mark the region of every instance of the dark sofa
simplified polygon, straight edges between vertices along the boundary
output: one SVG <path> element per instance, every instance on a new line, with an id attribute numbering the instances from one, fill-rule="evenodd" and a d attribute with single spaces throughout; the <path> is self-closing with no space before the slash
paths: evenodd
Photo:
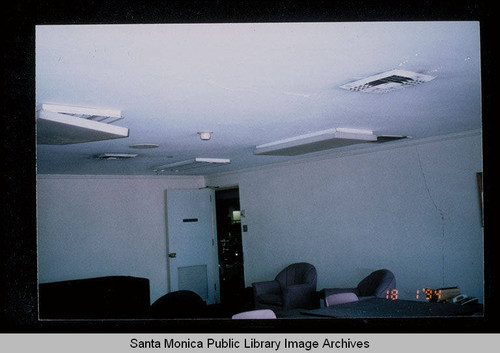
<path id="1" fill-rule="evenodd" d="M 127 319 L 144 318 L 149 315 L 150 301 L 150 288 L 149 279 L 129 276 L 109 276 L 105 277 L 72 280 L 39 284 L 39 319 Z"/>

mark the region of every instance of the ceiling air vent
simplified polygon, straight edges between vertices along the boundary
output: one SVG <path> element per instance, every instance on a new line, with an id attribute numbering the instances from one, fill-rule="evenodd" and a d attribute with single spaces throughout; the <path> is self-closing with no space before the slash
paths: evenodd
<path id="1" fill-rule="evenodd" d="M 348 90 L 360 92 L 375 93 L 386 93 L 394 90 L 416 85 L 433 80 L 435 77 L 428 75 L 402 70 L 396 69 L 362 79 L 340 86 L 342 88 Z"/>

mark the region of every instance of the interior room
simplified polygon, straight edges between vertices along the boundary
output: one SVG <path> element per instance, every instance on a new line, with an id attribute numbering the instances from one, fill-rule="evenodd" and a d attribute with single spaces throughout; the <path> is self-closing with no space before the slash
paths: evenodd
<path id="1" fill-rule="evenodd" d="M 44 319 L 71 319 L 73 303 L 63 304 L 59 296 L 72 290 L 88 293 L 72 281 L 107 278 L 119 281 L 119 293 L 129 292 L 128 283 L 147 294 L 141 305 L 150 309 L 155 303 L 155 318 L 174 318 L 162 309 L 168 293 L 195 292 L 205 306 L 204 317 L 228 320 L 240 312 L 259 310 L 254 283 L 272 281 L 289 265 L 305 263 L 314 266 L 314 289 L 310 291 L 312 303 L 273 310 L 279 319 L 320 317 L 311 311 L 330 307 L 324 300 L 328 289 L 354 288 L 375 270 L 388 269 L 396 282 L 377 297 L 386 301 L 427 303 L 451 289 L 454 297 L 439 298 L 441 308 L 482 306 L 466 315 L 482 316 L 485 300 L 484 221 L 482 177 L 483 167 L 480 24 L 474 21 L 248 23 L 77 25 L 40 25 L 36 27 L 37 231 L 38 280 L 41 296 L 54 306 Z M 405 317 L 414 312 L 389 310 L 388 316 Z M 151 314 L 134 314 L 130 318 L 151 318 Z M 357 317 L 371 317 L 373 312 L 358 312 Z M 123 300 L 115 316 L 130 304 Z M 463 315 L 452 310 L 439 315 Z M 356 308 L 364 302 L 358 292 Z M 338 308 L 355 306 L 351 303 L 340 303 Z"/>

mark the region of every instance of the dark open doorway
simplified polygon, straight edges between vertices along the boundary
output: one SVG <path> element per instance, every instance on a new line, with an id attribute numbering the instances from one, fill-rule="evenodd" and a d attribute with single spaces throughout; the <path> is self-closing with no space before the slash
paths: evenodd
<path id="1" fill-rule="evenodd" d="M 221 304 L 227 311 L 236 312 L 248 305 L 245 290 L 242 239 L 239 193 L 239 188 L 233 188 L 231 189 L 219 190 L 215 191 L 216 203 L 217 231 L 219 271 L 220 291 Z"/>

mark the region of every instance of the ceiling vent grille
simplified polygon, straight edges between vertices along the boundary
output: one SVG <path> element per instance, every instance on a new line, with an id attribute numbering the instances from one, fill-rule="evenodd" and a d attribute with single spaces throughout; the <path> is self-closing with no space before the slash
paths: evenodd
<path id="1" fill-rule="evenodd" d="M 426 75 L 409 71 L 401 70 L 393 70 L 375 75 L 340 86 L 342 88 L 351 91 L 373 93 L 386 93 L 395 90 L 424 83 L 433 80 L 435 76 Z"/>

